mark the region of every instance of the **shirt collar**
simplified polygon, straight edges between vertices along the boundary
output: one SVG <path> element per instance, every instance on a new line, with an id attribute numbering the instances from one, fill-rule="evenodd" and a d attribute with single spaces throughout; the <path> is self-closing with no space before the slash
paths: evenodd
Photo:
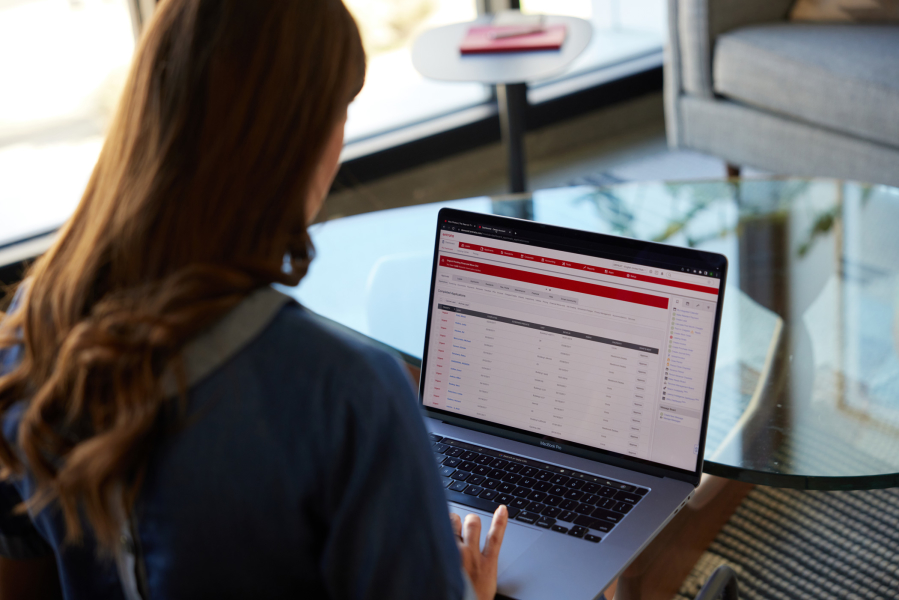
<path id="1" fill-rule="evenodd" d="M 188 388 L 192 387 L 208 376 L 236 354 L 262 332 L 271 322 L 283 306 L 295 300 L 286 295 L 267 286 L 253 292 L 215 324 L 188 342 L 182 351 L 183 366 Z M 178 393 L 177 379 L 169 368 L 163 377 L 162 388 L 165 396 L 172 396 Z"/>

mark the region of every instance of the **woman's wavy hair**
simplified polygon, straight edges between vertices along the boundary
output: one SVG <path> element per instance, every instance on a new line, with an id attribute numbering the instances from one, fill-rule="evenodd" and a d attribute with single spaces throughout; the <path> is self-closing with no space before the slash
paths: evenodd
<path id="1" fill-rule="evenodd" d="M 220 318 L 256 288 L 275 282 L 298 284 L 311 257 L 305 207 L 323 150 L 365 77 L 365 58 L 357 26 L 341 0 L 162 0 L 140 42 L 120 104 L 82 200 L 53 245 L 29 270 L 17 306 L 0 327 L 0 348 L 21 346 L 19 366 L 0 378 L 0 417 L 23 405 L 15 440 L 0 436 L 0 478 L 19 476 L 27 469 L 36 480 L 36 492 L 25 504 L 34 511 L 55 503 L 62 510 L 68 542 L 80 541 L 86 524 L 102 549 L 113 551 L 121 532 L 120 516 L 135 502 L 150 454 L 167 429 L 165 414 L 183 414 L 187 386 L 179 376 L 180 396 L 166 398 L 160 383 L 167 371 L 179 373 L 180 351 L 188 340 Z"/>

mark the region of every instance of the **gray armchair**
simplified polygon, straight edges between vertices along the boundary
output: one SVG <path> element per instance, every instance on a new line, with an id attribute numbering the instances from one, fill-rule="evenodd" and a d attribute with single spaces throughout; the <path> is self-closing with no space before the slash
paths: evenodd
<path id="1" fill-rule="evenodd" d="M 899 186 L 899 24 L 826 24 L 796 23 L 786 20 L 794 0 L 669 0 L 669 42 L 666 48 L 665 83 L 665 105 L 668 140 L 671 147 L 692 149 L 722 157 L 733 174 L 742 165 L 781 174 L 843 178 Z"/>

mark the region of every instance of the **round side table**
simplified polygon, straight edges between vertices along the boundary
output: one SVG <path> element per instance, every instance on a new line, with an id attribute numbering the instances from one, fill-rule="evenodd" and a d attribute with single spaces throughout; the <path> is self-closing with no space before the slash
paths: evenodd
<path id="1" fill-rule="evenodd" d="M 574 17 L 546 16 L 546 26 L 565 24 L 568 32 L 560 50 L 461 55 L 459 48 L 470 27 L 490 25 L 490 16 L 475 21 L 453 24 L 426 31 L 415 40 L 412 49 L 413 66 L 425 77 L 445 81 L 478 82 L 496 86 L 502 134 L 508 157 L 509 186 L 512 194 L 527 190 L 523 141 L 527 103 L 527 82 L 544 79 L 562 71 L 585 50 L 592 35 L 592 26 L 588 21 Z"/>

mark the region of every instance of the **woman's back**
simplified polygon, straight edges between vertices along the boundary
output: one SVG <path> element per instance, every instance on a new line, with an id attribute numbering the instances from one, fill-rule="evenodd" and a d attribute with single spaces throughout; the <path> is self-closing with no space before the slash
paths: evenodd
<path id="1" fill-rule="evenodd" d="M 116 561 L 98 559 L 90 546 L 61 548 L 61 580 L 70 598 L 116 597 L 129 578 L 145 598 L 214 597 L 313 597 L 461 598 L 463 582 L 448 520 L 440 518 L 446 509 L 408 379 L 393 357 L 339 334 L 277 292 L 263 287 L 186 347 L 185 361 L 190 388 L 187 416 L 154 450 L 123 548 L 133 550 L 137 563 L 132 571 L 126 561 L 121 585 Z M 62 522 L 46 510 L 34 520 L 46 539 L 63 541 Z M 17 411 L 9 413 L 4 431 L 14 433 Z M 20 495 L 29 483 L 17 484 Z"/>

